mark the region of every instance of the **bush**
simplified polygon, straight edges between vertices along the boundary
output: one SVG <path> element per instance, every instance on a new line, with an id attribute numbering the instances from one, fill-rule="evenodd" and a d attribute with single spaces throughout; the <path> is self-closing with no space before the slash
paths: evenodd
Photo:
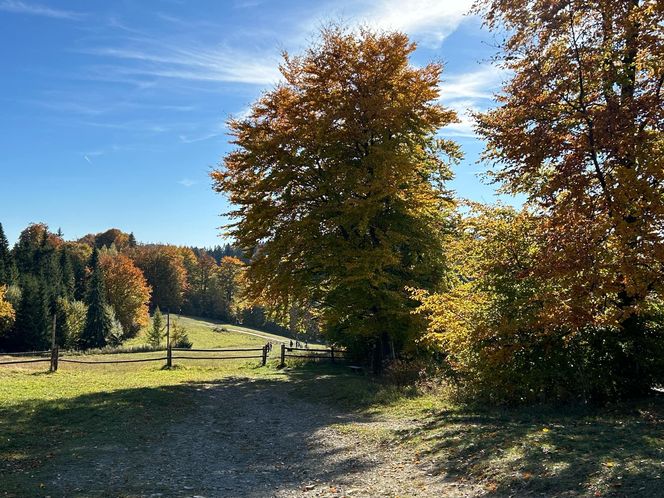
<path id="1" fill-rule="evenodd" d="M 185 327 L 181 326 L 177 320 L 174 320 L 171 326 L 171 347 L 178 348 L 184 348 L 188 349 L 192 347 L 193 343 L 189 340 L 187 330 Z"/>
<path id="2" fill-rule="evenodd" d="M 484 208 L 478 216 L 467 218 L 449 246 L 449 261 L 458 277 L 451 280 L 447 290 L 433 294 L 414 290 L 413 297 L 421 301 L 419 312 L 428 319 L 428 329 L 421 342 L 439 356 L 461 397 L 495 403 L 525 403 L 576 400 L 601 403 L 609 400 L 646 394 L 654 385 L 664 382 L 664 305 L 661 298 L 651 294 L 648 310 L 625 321 L 622 327 L 602 325 L 599 314 L 595 324 L 580 319 L 577 326 L 567 325 L 552 311 L 551 301 L 545 302 L 562 283 L 543 278 L 532 271 L 539 254 L 538 241 L 533 238 L 534 220 L 527 212 L 516 212 L 506 208 L 491 210 Z M 569 312 L 561 310 L 569 303 L 559 302 L 560 313 Z"/>
<path id="3" fill-rule="evenodd" d="M 80 341 L 81 334 L 85 325 L 87 310 L 86 304 L 82 301 L 68 300 L 64 298 L 58 298 L 56 303 L 57 317 L 57 341 L 59 345 L 67 349 L 75 349 Z"/>

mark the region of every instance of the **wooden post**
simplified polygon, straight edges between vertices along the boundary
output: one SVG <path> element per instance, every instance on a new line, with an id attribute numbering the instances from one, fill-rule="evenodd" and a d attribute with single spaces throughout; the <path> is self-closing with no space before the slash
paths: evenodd
<path id="1" fill-rule="evenodd" d="M 56 372 L 58 369 L 59 349 L 59 345 L 58 347 L 57 344 L 52 352 L 51 361 L 51 368 L 53 372 Z"/>
<path id="2" fill-rule="evenodd" d="M 57 371 L 58 349 L 56 343 L 56 334 L 57 316 L 55 312 L 53 315 L 52 329 L 51 340 L 51 352 L 50 371 L 53 372 Z"/>
<path id="3" fill-rule="evenodd" d="M 286 346 L 285 344 L 281 344 L 281 348 L 280 363 L 279 368 L 283 368 L 285 365 L 285 358 Z"/>
<path id="4" fill-rule="evenodd" d="M 171 368 L 172 366 L 172 351 L 170 339 L 170 312 L 168 308 L 167 310 L 167 365 L 166 363 L 167 368 Z"/>
<path id="5" fill-rule="evenodd" d="M 332 345 L 330 348 L 331 358 L 331 362 L 334 363 L 335 361 L 334 352 L 334 348 Z"/>
<path id="6" fill-rule="evenodd" d="M 266 366 L 267 356 L 268 346 L 266 343 L 263 347 L 262 354 L 262 366 Z"/>

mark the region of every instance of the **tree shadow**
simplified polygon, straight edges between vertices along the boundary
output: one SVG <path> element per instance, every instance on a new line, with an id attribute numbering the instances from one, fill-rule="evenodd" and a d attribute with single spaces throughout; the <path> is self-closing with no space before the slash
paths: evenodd
<path id="1" fill-rule="evenodd" d="M 129 389 L 83 395 L 69 399 L 29 400 L 16 405 L 0 407 L 0 496 L 135 496 L 146 496 L 160 493 L 165 496 L 267 496 L 281 489 L 300 489 L 307 482 L 334 482 L 343 485 L 351 475 L 371 467 L 372 461 L 351 448 L 321 443 L 319 431 L 339 421 L 344 415 L 343 411 L 327 409 L 291 396 L 295 385 L 290 382 L 268 379 L 229 378 L 210 382 L 192 382 L 171 386 Z"/>
<path id="2" fill-rule="evenodd" d="M 483 483 L 488 494 L 499 496 L 621 496 L 660 497 L 664 488 L 664 401 L 660 395 L 648 399 L 600 409 L 576 407 L 538 407 L 514 409 L 480 409 L 462 408 L 435 413 L 422 426 L 400 432 L 399 439 L 421 442 L 437 476 L 458 481 Z"/>

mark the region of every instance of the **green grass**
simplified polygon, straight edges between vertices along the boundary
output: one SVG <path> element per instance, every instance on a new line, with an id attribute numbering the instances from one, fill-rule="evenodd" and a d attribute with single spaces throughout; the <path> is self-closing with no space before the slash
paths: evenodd
<path id="1" fill-rule="evenodd" d="M 240 332 L 242 331 L 260 334 L 262 333 L 253 330 L 235 326 L 221 324 L 213 321 L 182 316 L 178 318 L 171 314 L 171 321 L 177 321 L 179 325 L 185 328 L 189 338 L 192 343 L 194 348 L 201 348 L 205 349 L 214 348 L 257 347 L 262 347 L 267 341 L 266 339 Z M 147 330 L 143 330 L 138 336 L 126 342 L 124 346 L 137 346 L 147 344 Z M 214 331 L 217 330 L 225 329 L 225 331 Z"/>
<path id="2" fill-rule="evenodd" d="M 61 364 L 57 374 L 44 373 L 47 364 L 0 367 L 0 496 L 39 496 L 49 469 L 91 457 L 96 448 L 109 444 L 121 433 L 124 444 L 137 445 L 159 439 L 171 425 L 183 421 L 194 410 L 194 393 L 200 383 L 235 377 L 263 378 L 265 389 L 278 385 L 292 396 L 335 408 L 340 413 L 350 415 L 334 425 L 339 431 L 357 434 L 359 440 L 369 439 L 409 448 L 424 461 L 432 462 L 436 473 L 449 479 L 483 485 L 488 494 L 499 496 L 661 496 L 664 485 L 664 400 L 658 396 L 603 408 L 581 407 L 538 407 L 507 409 L 465 406 L 454 402 L 441 390 L 396 386 L 368 375 L 358 375 L 341 366 L 302 364 L 293 361 L 285 370 L 277 370 L 273 359 L 267 368 L 259 367 L 259 360 L 197 361 L 181 360 L 173 370 L 162 370 L 162 363 L 107 365 Z M 182 318 L 196 347 L 262 346 L 264 339 L 231 332 L 213 332 L 213 323 Z M 147 357 L 159 353 L 141 353 Z"/>

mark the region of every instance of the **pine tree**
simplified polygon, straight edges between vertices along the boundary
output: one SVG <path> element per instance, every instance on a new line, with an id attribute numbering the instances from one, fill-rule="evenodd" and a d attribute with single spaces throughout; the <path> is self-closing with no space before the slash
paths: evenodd
<path id="1" fill-rule="evenodd" d="M 99 260 L 99 253 L 97 249 L 94 249 L 90 261 L 90 267 L 92 272 L 88 291 L 87 302 L 88 308 L 85 326 L 81 335 L 81 348 L 90 348 L 103 347 L 106 343 L 106 338 L 111 331 L 113 326 L 112 321 L 107 311 L 106 306 L 103 275 Z"/>
<path id="2" fill-rule="evenodd" d="M 43 283 L 48 305 L 50 311 L 55 312 L 57 299 L 63 296 L 63 281 L 59 255 L 54 251 L 44 258 L 40 271 L 40 279 Z"/>
<path id="3" fill-rule="evenodd" d="M 149 330 L 148 337 L 148 341 L 151 346 L 156 347 L 160 346 L 164 328 L 164 322 L 162 313 L 160 311 L 159 307 L 157 307 L 154 313 L 152 321 L 152 325 Z"/>
<path id="4" fill-rule="evenodd" d="M 41 279 L 29 274 L 21 277 L 21 300 L 16 315 L 16 322 L 6 341 L 6 348 L 11 351 L 19 351 L 42 350 L 49 347 L 49 328 L 50 322 L 48 308 L 48 301 L 44 283 Z"/>
<path id="5" fill-rule="evenodd" d="M 0 224 L 0 285 L 9 285 L 14 280 L 15 274 L 13 270 L 14 266 L 13 258 L 9 249 L 9 245 L 1 223 Z"/>
<path id="6" fill-rule="evenodd" d="M 76 283 L 75 275 L 71 259 L 66 249 L 62 248 L 60 252 L 60 267 L 62 282 L 62 296 L 69 300 L 73 300 L 75 295 Z"/>

